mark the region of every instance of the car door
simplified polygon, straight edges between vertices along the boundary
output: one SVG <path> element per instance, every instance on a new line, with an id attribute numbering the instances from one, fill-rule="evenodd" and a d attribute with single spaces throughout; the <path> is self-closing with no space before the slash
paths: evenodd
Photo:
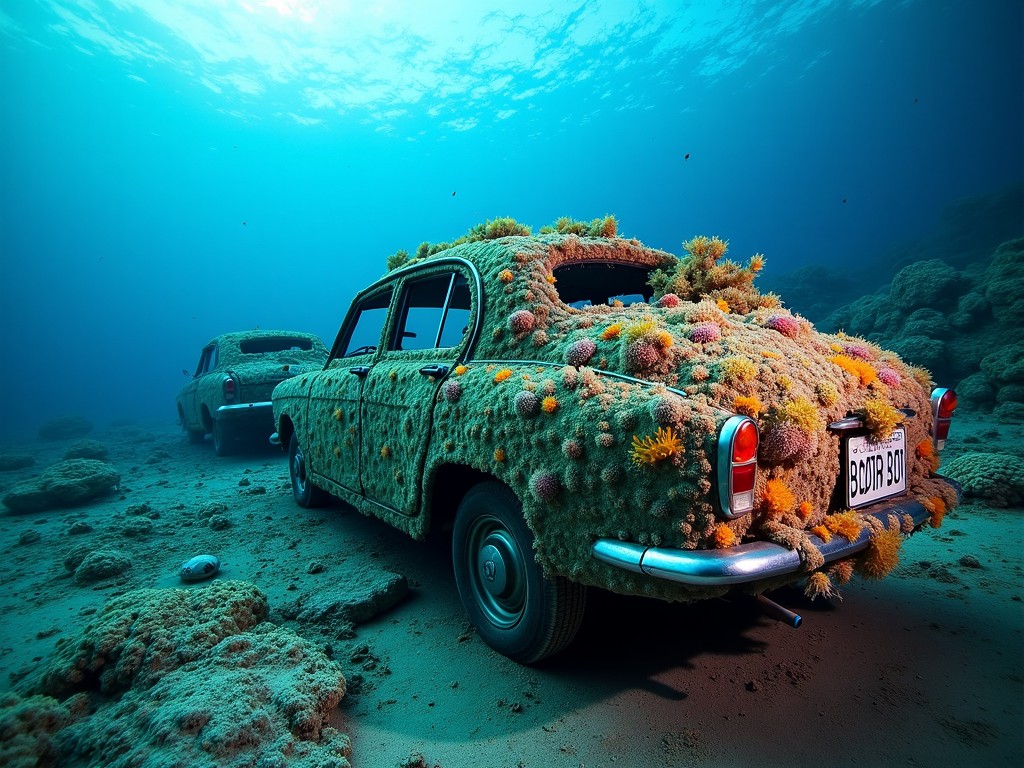
<path id="1" fill-rule="evenodd" d="M 459 359 L 468 341 L 474 314 L 467 270 L 461 266 L 444 265 L 419 271 L 403 279 L 389 325 L 388 343 L 365 377 L 360 405 L 360 481 L 366 497 L 408 515 L 417 515 L 421 474 L 429 441 L 433 407 L 441 381 Z"/>
<path id="2" fill-rule="evenodd" d="M 305 422 L 308 426 L 309 436 L 304 447 L 308 470 L 325 477 L 351 491 L 362 494 L 359 469 L 360 401 L 365 379 L 379 355 L 394 290 L 392 284 L 370 290 L 366 296 L 357 297 L 342 326 L 325 369 L 314 375 L 310 388 Z"/>
<path id="3" fill-rule="evenodd" d="M 192 380 L 186 387 L 183 396 L 183 407 L 187 423 L 187 428 L 199 431 L 204 429 L 199 398 L 199 389 L 202 377 L 206 374 L 211 365 L 211 361 L 215 348 L 215 344 L 210 344 L 203 349 Z"/>

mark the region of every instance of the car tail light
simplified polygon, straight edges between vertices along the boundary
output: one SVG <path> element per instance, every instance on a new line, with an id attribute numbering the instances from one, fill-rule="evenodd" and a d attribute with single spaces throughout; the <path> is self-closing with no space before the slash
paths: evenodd
<path id="1" fill-rule="evenodd" d="M 724 516 L 731 519 L 747 514 L 754 509 L 754 488 L 756 480 L 756 461 L 759 438 L 758 430 L 755 422 L 748 417 L 736 415 L 729 418 L 723 426 L 718 439 L 718 488 L 720 505 Z"/>
<path id="2" fill-rule="evenodd" d="M 955 391 L 947 388 L 935 388 L 931 395 L 931 405 L 933 420 L 933 444 L 936 450 L 941 450 L 948 436 L 951 420 L 957 406 L 957 395 Z"/>
<path id="3" fill-rule="evenodd" d="M 223 381 L 223 396 L 226 401 L 230 401 L 234 399 L 236 395 L 236 383 L 234 379 L 230 377 L 226 377 Z"/>

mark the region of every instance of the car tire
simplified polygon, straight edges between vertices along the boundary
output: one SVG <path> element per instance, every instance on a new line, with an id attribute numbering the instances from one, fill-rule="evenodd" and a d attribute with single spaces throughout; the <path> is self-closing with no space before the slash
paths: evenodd
<path id="1" fill-rule="evenodd" d="M 289 471 L 293 495 L 297 504 L 304 508 L 313 508 L 321 506 L 328 500 L 329 494 L 313 484 L 307 473 L 307 468 L 305 456 L 298 442 L 297 436 L 293 432 L 289 444 Z"/>
<path id="2" fill-rule="evenodd" d="M 484 482 L 471 489 L 458 507 L 453 532 L 453 568 L 460 597 L 480 637 L 495 650 L 520 663 L 531 664 L 557 653 L 573 640 L 582 622 L 586 603 L 586 587 L 561 577 L 546 577 L 534 556 L 534 537 L 523 516 L 521 502 L 507 486 L 496 482 Z"/>
<path id="3" fill-rule="evenodd" d="M 186 434 L 187 442 L 191 445 L 198 445 L 205 442 L 205 433 L 200 430 L 194 430 L 186 428 Z"/>
<path id="4" fill-rule="evenodd" d="M 219 420 L 214 420 L 212 432 L 215 455 L 219 457 L 228 456 L 233 452 L 235 435 L 233 428 Z"/>

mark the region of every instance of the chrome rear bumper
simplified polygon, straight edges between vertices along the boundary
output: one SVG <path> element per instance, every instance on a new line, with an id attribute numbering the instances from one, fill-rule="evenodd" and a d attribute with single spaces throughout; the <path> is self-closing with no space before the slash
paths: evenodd
<path id="1" fill-rule="evenodd" d="M 687 550 L 647 546 L 603 537 L 593 544 L 593 554 L 600 561 L 622 569 L 680 583 L 701 586 L 736 585 L 796 573 L 801 570 L 801 561 L 798 553 L 774 542 L 756 541 L 725 549 L 703 550 Z M 869 543 L 870 531 L 866 527 L 854 542 L 836 535 L 827 543 L 813 534 L 807 533 L 812 542 L 821 552 L 826 562 L 842 559 L 865 549 Z M 917 527 L 930 518 L 930 513 L 917 500 L 906 500 L 898 503 L 884 503 L 861 513 L 865 516 L 873 516 L 887 526 L 889 515 L 910 515 Z M 954 481 L 943 477 L 960 495 L 962 488 Z"/>

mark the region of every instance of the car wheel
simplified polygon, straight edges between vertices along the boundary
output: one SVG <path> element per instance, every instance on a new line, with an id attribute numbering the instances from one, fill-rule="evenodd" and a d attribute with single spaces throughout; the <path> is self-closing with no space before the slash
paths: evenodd
<path id="1" fill-rule="evenodd" d="M 556 653 L 573 641 L 583 618 L 586 600 L 586 587 L 561 577 L 547 578 L 533 556 L 534 535 L 523 518 L 521 502 L 508 487 L 496 482 L 486 482 L 475 487 L 465 496 L 457 512 L 453 533 L 453 566 L 460 597 L 478 633 L 492 648 L 520 663 L 531 664 Z"/>
<path id="2" fill-rule="evenodd" d="M 187 442 L 191 445 L 197 445 L 202 444 L 205 440 L 205 433 L 199 430 L 194 430 L 186 428 L 186 434 Z"/>
<path id="3" fill-rule="evenodd" d="M 320 506 L 327 500 L 329 494 L 313 484 L 307 473 L 307 467 L 305 457 L 296 436 L 293 432 L 289 444 L 289 467 L 293 496 L 297 504 L 304 508 L 312 508 Z"/>
<path id="4" fill-rule="evenodd" d="M 215 454 L 220 457 L 226 456 L 232 453 L 234 446 L 234 433 L 232 428 L 228 425 L 219 420 L 214 420 L 212 433 L 213 437 L 213 443 Z"/>

